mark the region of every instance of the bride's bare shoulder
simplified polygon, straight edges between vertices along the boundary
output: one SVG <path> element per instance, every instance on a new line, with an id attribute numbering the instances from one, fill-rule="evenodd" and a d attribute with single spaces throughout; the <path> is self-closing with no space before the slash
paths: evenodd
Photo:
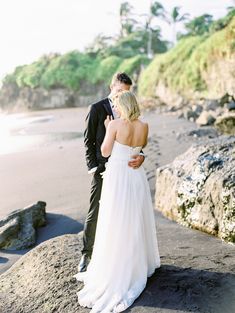
<path id="1" fill-rule="evenodd" d="M 138 119 L 138 121 L 143 128 L 148 128 L 148 123 L 140 119 Z"/>
<path id="2" fill-rule="evenodd" d="M 123 122 L 119 119 L 115 119 L 110 122 L 110 124 L 111 122 L 113 126 L 116 127 L 118 126 Z"/>

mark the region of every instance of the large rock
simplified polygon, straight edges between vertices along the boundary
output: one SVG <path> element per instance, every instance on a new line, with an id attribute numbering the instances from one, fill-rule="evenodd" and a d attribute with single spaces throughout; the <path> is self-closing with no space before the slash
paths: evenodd
<path id="1" fill-rule="evenodd" d="M 229 242 L 235 242 L 235 137 L 222 136 L 217 138 L 209 140 L 205 140 L 204 143 L 192 145 L 185 153 L 179 156 L 171 163 L 157 169 L 156 175 L 156 191 L 155 198 L 156 208 L 162 212 L 167 217 L 189 227 L 195 228 L 217 236 Z"/>
<path id="2" fill-rule="evenodd" d="M 193 130 L 187 132 L 188 137 L 189 136 L 198 137 L 202 137 L 207 136 L 209 138 L 214 138 L 219 136 L 219 135 L 215 128 L 211 127 L 206 127 L 208 128 L 204 127 L 205 128 L 200 127 L 200 128 Z"/>
<path id="3" fill-rule="evenodd" d="M 200 127 L 197 129 L 189 130 L 185 132 L 181 133 L 178 134 L 177 138 L 187 137 L 200 138 L 204 137 L 213 138 L 217 137 L 220 135 L 217 130 L 213 127 L 207 126 L 202 126 L 204 127 Z"/>
<path id="4" fill-rule="evenodd" d="M 204 105 L 204 109 L 207 111 L 211 111 L 209 110 L 215 111 L 220 105 L 220 104 L 219 100 L 213 99 L 205 99 L 203 105 Z"/>
<path id="5" fill-rule="evenodd" d="M 37 204 L 34 204 L 22 209 L 19 209 L 12 212 L 2 220 L 0 222 L 0 248 L 10 250 L 20 249 L 24 249 L 30 247 L 35 244 L 36 238 L 36 228 L 42 226 L 46 225 L 46 213 L 45 211 L 46 203 L 42 201 L 38 201 Z"/>
<path id="6" fill-rule="evenodd" d="M 234 97 L 226 92 L 220 99 L 220 101 L 219 101 L 221 106 L 225 106 L 224 105 L 229 103 L 230 102 L 234 100 Z"/>
<path id="7" fill-rule="evenodd" d="M 235 135 L 235 113 L 228 113 L 218 117 L 215 122 L 214 125 L 217 129 L 221 132 L 225 134 L 228 134 Z"/>
<path id="8" fill-rule="evenodd" d="M 231 101 L 233 102 L 229 102 L 227 105 L 227 109 L 230 111 L 235 110 L 235 101 Z"/>
<path id="9" fill-rule="evenodd" d="M 83 282 L 78 282 L 73 276 L 78 272 L 77 268 L 80 260 L 82 247 L 82 237 L 83 231 L 78 234 L 69 234 L 56 237 L 42 243 L 23 256 L 7 271 L 0 276 L 0 313 L 81 313 L 90 312 L 90 309 L 82 307 L 78 304 L 77 293 L 83 286 Z M 148 280 L 153 282 L 149 285 L 132 307 L 133 312 L 140 313 L 146 312 L 146 305 L 151 310 L 151 305 L 161 305 L 160 301 L 164 302 L 169 296 L 169 292 L 167 298 L 162 292 L 160 300 L 153 293 L 155 288 L 158 295 L 164 283 L 166 272 L 171 276 L 176 268 L 161 270 L 161 268 L 156 270 L 155 274 Z M 185 284 L 180 290 L 180 295 L 183 292 Z M 124 251 L 120 251 L 120 255 L 116 257 L 119 258 Z M 162 277 L 158 277 L 160 272 L 162 271 Z M 182 269 L 183 275 L 186 274 Z M 189 278 L 190 284 L 192 282 Z"/>
<path id="10" fill-rule="evenodd" d="M 203 106 L 199 104 L 196 103 L 192 105 L 192 109 L 194 113 L 195 112 L 199 117 L 200 114 L 203 110 Z"/>
<path id="11" fill-rule="evenodd" d="M 215 119 L 214 115 L 212 111 L 202 111 L 202 112 L 198 118 L 196 119 L 196 123 L 199 125 L 203 126 L 206 125 L 210 125 L 214 123 Z"/>
<path id="12" fill-rule="evenodd" d="M 192 110 L 190 107 L 186 108 L 188 107 L 184 108 L 183 113 L 184 118 L 188 119 L 189 120 L 194 121 L 199 117 L 200 113 L 197 113 L 199 112 Z"/>
<path id="13" fill-rule="evenodd" d="M 0 276 L 0 313 L 6 313 L 10 312 L 15 313 L 53 313 L 78 312 L 79 306 L 77 302 L 76 289 L 77 286 L 76 279 L 72 277 L 76 272 L 79 254 L 81 247 L 82 240 L 78 241 L 78 235 L 63 235 L 49 240 L 39 245 L 24 255 L 7 271 Z"/>
<path id="14" fill-rule="evenodd" d="M 138 313 L 155 312 L 167 313 L 172 312 L 219 313 L 233 313 L 235 308 L 235 299 L 234 250 L 231 245 L 223 245 L 212 237 L 193 230 L 184 228 L 158 215 L 158 235 L 162 266 L 148 279 L 146 287 L 142 294 L 126 312 Z M 77 273 L 77 267 L 81 257 L 82 241 L 82 232 L 78 234 L 69 234 L 56 237 L 42 243 L 23 256 L 10 268 L 0 276 L 0 313 L 88 313 L 90 309 L 79 306 L 76 293 L 83 287 L 83 283 L 76 281 L 73 275 Z M 123 256 L 124 250 L 117 256 L 118 260 Z"/>

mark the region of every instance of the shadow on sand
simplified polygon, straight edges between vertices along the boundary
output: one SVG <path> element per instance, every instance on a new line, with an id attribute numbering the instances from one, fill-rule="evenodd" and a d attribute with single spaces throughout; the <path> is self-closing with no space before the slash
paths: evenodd
<path id="1" fill-rule="evenodd" d="M 145 313 L 144 307 L 148 307 L 151 312 L 180 312 L 222 313 L 230 313 L 235 312 L 235 275 L 231 273 L 223 273 L 197 269 L 179 267 L 172 265 L 162 265 L 148 280 L 145 290 L 129 309 L 125 312 L 130 312 L 131 308 L 142 307 Z M 137 311 L 141 313 L 141 309 Z"/>

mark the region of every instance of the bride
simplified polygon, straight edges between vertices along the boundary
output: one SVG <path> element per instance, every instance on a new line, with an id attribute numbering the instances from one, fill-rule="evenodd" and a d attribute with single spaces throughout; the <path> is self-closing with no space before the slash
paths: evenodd
<path id="1" fill-rule="evenodd" d="M 106 133 L 101 149 L 102 155 L 106 157 L 110 156 L 104 173 L 102 190 L 94 245 L 91 260 L 85 272 L 79 272 L 73 276 L 79 281 L 84 282 L 84 287 L 77 293 L 79 305 L 92 308 L 91 313 L 102 312 L 121 312 L 127 309 L 143 291 L 147 282 L 147 278 L 153 274 L 156 268 L 160 267 L 160 262 L 153 209 L 150 191 L 145 171 L 143 166 L 134 169 L 127 165 L 132 156 L 139 153 L 142 148 L 146 146 L 148 134 L 148 124 L 139 120 L 140 110 L 136 99 L 133 93 L 129 91 L 122 91 L 113 98 L 116 112 L 120 115 L 120 119 L 110 120 L 108 116 L 105 121 Z"/>

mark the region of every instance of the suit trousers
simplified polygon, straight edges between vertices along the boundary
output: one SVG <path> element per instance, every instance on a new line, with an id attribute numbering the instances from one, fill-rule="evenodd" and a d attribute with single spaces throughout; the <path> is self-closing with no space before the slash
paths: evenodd
<path id="1" fill-rule="evenodd" d="M 82 254 L 84 254 L 90 257 L 91 257 L 95 238 L 96 228 L 99 209 L 99 201 L 100 199 L 103 180 L 102 176 L 98 173 L 94 172 L 91 187 L 90 200 L 90 204 L 87 216 L 85 221 L 83 233 L 83 245 Z"/>

